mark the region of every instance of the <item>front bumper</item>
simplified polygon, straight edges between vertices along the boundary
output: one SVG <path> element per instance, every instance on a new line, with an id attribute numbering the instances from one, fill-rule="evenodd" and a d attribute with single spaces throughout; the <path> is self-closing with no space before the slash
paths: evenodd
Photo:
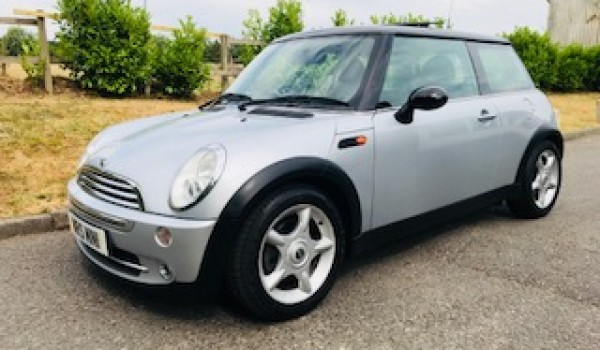
<path id="1" fill-rule="evenodd" d="M 155 285 L 176 282 L 190 283 L 197 279 L 207 244 L 216 223 L 214 220 L 192 220 L 162 216 L 125 208 L 99 200 L 89 195 L 79 187 L 75 181 L 71 180 L 68 185 L 68 190 L 70 201 L 69 213 L 94 226 L 106 231 L 109 248 L 109 256 L 101 255 L 77 239 L 77 244 L 82 253 L 91 261 L 105 270 L 122 278 L 136 282 Z M 166 248 L 159 246 L 154 237 L 156 230 L 161 227 L 169 229 L 172 235 L 172 244 Z M 171 274 L 171 278 L 163 278 L 159 272 L 160 266 L 167 266 Z"/>

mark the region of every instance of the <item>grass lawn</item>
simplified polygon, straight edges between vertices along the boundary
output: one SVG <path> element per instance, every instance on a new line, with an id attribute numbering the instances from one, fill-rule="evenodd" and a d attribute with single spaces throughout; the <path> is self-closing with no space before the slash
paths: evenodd
<path id="1" fill-rule="evenodd" d="M 194 109 L 200 102 L 147 99 L 109 99 L 97 98 L 71 93 L 61 94 L 50 97 L 38 94 L 11 94 L 0 92 L 0 217 L 9 217 L 48 212 L 64 206 L 66 202 L 65 186 L 76 170 L 78 160 L 89 140 L 98 132 L 107 126 L 126 120 L 170 111 Z M 562 131 L 571 131 L 590 126 L 597 125 L 596 114 L 596 102 L 600 97 L 599 93 L 593 94 L 555 94 L 550 96 L 553 104 L 560 111 Z"/>
<path id="2" fill-rule="evenodd" d="M 74 174 L 79 158 L 88 142 L 95 134 L 109 125 L 133 118 L 173 111 L 195 109 L 199 102 L 144 99 L 132 99 L 118 100 L 87 97 L 69 94 L 50 97 L 39 95 L 3 95 L 0 91 L 0 217 L 7 217 L 48 212 L 64 206 L 66 199 L 65 184 Z"/>
<path id="3" fill-rule="evenodd" d="M 560 127 L 563 132 L 574 131 L 600 125 L 597 114 L 597 108 L 596 101 L 600 100 L 600 93 L 581 93 L 577 94 L 550 94 L 549 97 L 555 109 L 559 111 Z"/>

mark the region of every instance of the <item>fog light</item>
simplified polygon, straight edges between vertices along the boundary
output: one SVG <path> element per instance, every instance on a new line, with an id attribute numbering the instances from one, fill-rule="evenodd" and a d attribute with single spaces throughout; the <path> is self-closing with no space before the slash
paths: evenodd
<path id="1" fill-rule="evenodd" d="M 155 240 L 158 245 L 164 248 L 168 247 L 171 245 L 172 241 L 172 235 L 170 231 L 166 228 L 159 227 L 161 228 L 158 228 L 155 234 Z"/>
<path id="2" fill-rule="evenodd" d="M 172 273 L 166 265 L 160 265 L 159 268 L 159 273 L 162 278 L 168 281 L 172 279 Z"/>

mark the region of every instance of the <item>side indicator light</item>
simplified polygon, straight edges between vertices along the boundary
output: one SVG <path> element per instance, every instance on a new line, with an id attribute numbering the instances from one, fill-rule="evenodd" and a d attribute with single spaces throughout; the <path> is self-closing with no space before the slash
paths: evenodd
<path id="1" fill-rule="evenodd" d="M 343 149 L 357 146 L 361 146 L 366 144 L 368 140 L 366 136 L 362 135 L 354 137 L 348 138 L 342 140 L 338 143 L 338 147 L 339 149 Z"/>
<path id="2" fill-rule="evenodd" d="M 367 143 L 367 137 L 361 135 L 361 136 L 356 137 L 356 141 L 357 145 L 363 145 Z"/>

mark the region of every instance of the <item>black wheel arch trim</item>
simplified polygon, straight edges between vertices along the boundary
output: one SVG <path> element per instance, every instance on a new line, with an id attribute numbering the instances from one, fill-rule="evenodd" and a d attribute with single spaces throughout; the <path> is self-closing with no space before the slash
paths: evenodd
<path id="1" fill-rule="evenodd" d="M 276 190 L 292 184 L 301 184 L 314 185 L 324 190 L 327 195 L 334 201 L 344 220 L 348 237 L 347 242 L 349 246 L 353 237 L 360 235 L 362 220 L 359 196 L 354 184 L 346 172 L 333 162 L 321 158 L 311 157 L 296 157 L 277 162 L 261 170 L 243 184 L 225 206 L 209 239 L 200 268 L 197 283 L 201 289 L 203 294 L 210 298 L 217 295 L 223 282 L 224 272 L 228 262 L 230 248 L 235 239 L 244 218 L 252 207 L 271 193 Z"/>
<path id="2" fill-rule="evenodd" d="M 529 142 L 527 147 L 524 152 L 521 158 L 515 179 L 515 183 L 519 183 L 524 168 L 524 164 L 527 162 L 527 158 L 529 154 L 540 142 L 548 140 L 556 144 L 560 154 L 559 155 L 562 159 L 564 152 L 564 140 L 562 135 L 560 131 L 554 128 L 546 126 L 540 126 L 534 133 Z"/>

